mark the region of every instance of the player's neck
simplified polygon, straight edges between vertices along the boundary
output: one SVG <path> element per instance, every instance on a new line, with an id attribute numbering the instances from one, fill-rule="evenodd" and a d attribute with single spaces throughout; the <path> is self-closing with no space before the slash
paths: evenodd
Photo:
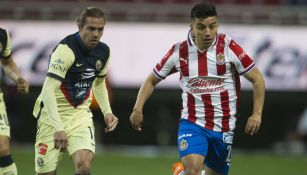
<path id="1" fill-rule="evenodd" d="M 197 42 L 195 43 L 197 47 L 200 51 L 204 51 L 208 49 L 211 45 L 210 43 L 210 45 L 203 43 L 195 41 Z"/>

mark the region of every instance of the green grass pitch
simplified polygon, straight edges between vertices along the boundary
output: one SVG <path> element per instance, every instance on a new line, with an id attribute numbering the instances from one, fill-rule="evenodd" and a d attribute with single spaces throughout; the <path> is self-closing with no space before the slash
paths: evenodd
<path id="1" fill-rule="evenodd" d="M 143 155 L 137 152 L 117 151 L 106 149 L 97 153 L 92 166 L 92 174 L 95 175 L 171 175 L 171 171 L 170 171 L 172 163 L 178 160 L 175 146 L 174 150 L 169 153 L 165 152 L 161 153 L 141 156 Z M 285 156 L 268 153 L 269 154 L 261 153 L 243 153 L 234 151 L 232 157 L 230 175 L 307 175 L 307 155 L 293 156 Z M 32 148 L 23 148 L 19 147 L 12 147 L 12 154 L 17 164 L 19 173 L 21 175 L 34 175 L 34 154 Z M 59 167 L 57 175 L 71 175 L 74 173 L 72 164 L 70 158 L 66 155 Z"/>

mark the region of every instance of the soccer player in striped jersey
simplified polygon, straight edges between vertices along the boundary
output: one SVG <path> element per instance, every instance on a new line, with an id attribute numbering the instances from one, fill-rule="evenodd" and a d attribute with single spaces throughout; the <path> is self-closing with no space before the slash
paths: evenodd
<path id="1" fill-rule="evenodd" d="M 7 114 L 2 92 L 0 88 L 0 174 L 17 175 L 17 169 L 13 159 L 10 153 L 9 145 L 10 131 L 10 127 Z M 11 46 L 11 42 L 9 34 L 6 30 L 0 28 L 0 53 L 1 65 L 6 75 L 12 80 L 16 83 L 18 92 L 22 94 L 27 94 L 29 90 L 29 84 L 21 75 L 12 57 Z"/>
<path id="2" fill-rule="evenodd" d="M 58 163 L 61 159 L 63 152 L 67 150 L 74 164 L 76 175 L 90 175 L 90 170 L 95 151 L 95 146 L 94 127 L 92 118 L 92 114 L 89 108 L 92 100 L 93 93 L 104 115 L 104 119 L 107 126 L 104 132 L 112 132 L 116 127 L 119 119 L 113 114 L 109 103 L 108 94 L 105 82 L 110 53 L 109 47 L 105 43 L 100 42 L 105 26 L 105 19 L 103 11 L 95 7 L 88 7 L 82 11 L 77 20 L 79 31 L 64 38 L 56 47 L 51 55 L 47 75 L 41 93 L 36 102 L 33 112 L 38 121 L 37 127 L 38 127 L 35 146 L 35 168 L 38 175 L 55 175 Z"/>
<path id="3" fill-rule="evenodd" d="M 154 68 L 153 71 L 147 78 L 140 88 L 134 108 L 130 117 L 130 121 L 134 129 L 141 131 L 141 125 L 143 121 L 143 116 L 142 112 L 144 104 L 152 93 L 155 86 L 162 80 L 173 73 L 180 72 L 180 86 L 182 90 L 182 107 L 178 133 L 178 146 L 180 157 L 185 169 L 185 175 L 200 175 L 204 164 L 206 175 L 227 175 L 229 170 L 231 154 L 231 148 L 233 139 L 239 104 L 240 92 L 240 86 L 239 75 L 243 76 L 251 82 L 253 86 L 253 109 L 252 113 L 248 119 L 245 130 L 246 134 L 253 135 L 257 133 L 260 127 L 265 93 L 265 83 L 261 73 L 256 66 L 254 62 L 248 55 L 235 41 L 225 34 L 218 33 L 218 22 L 216 9 L 214 5 L 209 2 L 205 1 L 194 6 L 191 11 L 191 29 L 188 34 L 187 40 L 174 44 L 168 52 Z"/>

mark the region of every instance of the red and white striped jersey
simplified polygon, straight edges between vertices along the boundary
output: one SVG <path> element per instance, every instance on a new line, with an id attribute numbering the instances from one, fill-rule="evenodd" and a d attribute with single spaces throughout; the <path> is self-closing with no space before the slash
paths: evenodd
<path id="1" fill-rule="evenodd" d="M 155 67 L 153 71 L 158 78 L 163 79 L 169 75 L 176 72 L 180 72 L 180 86 L 182 89 L 182 103 L 181 118 L 186 119 L 208 129 L 221 132 L 231 131 L 235 129 L 237 109 L 239 105 L 240 89 L 240 82 L 239 75 L 243 75 L 255 67 L 255 63 L 253 61 L 236 42 L 224 34 L 218 34 L 218 35 L 212 45 L 206 51 L 200 51 L 195 44 L 191 33 L 188 34 L 188 40 L 175 44 Z"/>

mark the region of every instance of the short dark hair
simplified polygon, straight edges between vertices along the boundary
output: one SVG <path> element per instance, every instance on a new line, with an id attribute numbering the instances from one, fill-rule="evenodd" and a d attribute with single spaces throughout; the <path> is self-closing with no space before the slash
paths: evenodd
<path id="1" fill-rule="evenodd" d="M 101 9 L 94 7 L 88 7 L 84 9 L 83 9 L 81 13 L 77 18 L 77 22 L 80 27 L 83 27 L 85 25 L 86 21 L 86 17 L 100 17 L 105 18 L 103 11 Z"/>
<path id="2" fill-rule="evenodd" d="M 194 18 L 199 18 L 203 19 L 211 16 L 217 16 L 217 14 L 216 10 L 215 5 L 214 5 L 208 1 L 204 1 L 201 3 L 199 3 L 194 6 L 191 11 L 191 20 L 196 19 Z"/>

